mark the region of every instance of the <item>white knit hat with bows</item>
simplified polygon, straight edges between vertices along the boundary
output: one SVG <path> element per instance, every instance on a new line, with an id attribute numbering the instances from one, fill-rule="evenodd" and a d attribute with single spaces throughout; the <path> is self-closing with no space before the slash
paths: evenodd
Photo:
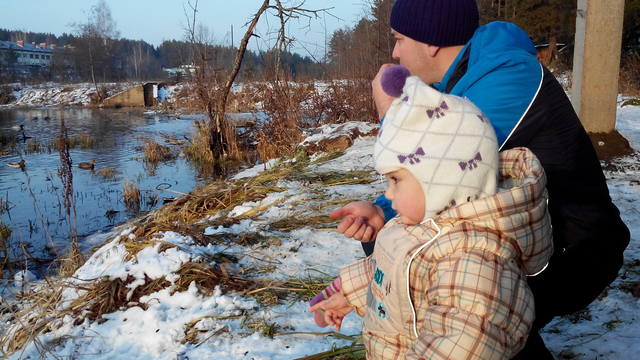
<path id="1" fill-rule="evenodd" d="M 435 216 L 444 210 L 459 204 L 495 194 L 498 174 L 498 148 L 495 133 L 489 121 L 473 103 L 466 99 L 441 93 L 423 82 L 417 76 L 410 76 L 406 80 L 402 93 L 392 104 L 386 114 L 378 134 L 374 152 L 376 169 L 381 175 L 404 168 L 413 174 L 421 184 L 425 198 L 425 220 Z"/>

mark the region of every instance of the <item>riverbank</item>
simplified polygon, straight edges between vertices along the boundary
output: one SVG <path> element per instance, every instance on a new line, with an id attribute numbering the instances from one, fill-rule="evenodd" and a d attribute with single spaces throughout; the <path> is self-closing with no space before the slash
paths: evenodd
<path id="1" fill-rule="evenodd" d="M 93 84 L 87 83 L 66 84 L 50 83 L 45 83 L 34 85 L 30 85 L 18 83 L 10 83 L 2 86 L 6 89 L 10 89 L 10 96 L 14 99 L 9 99 L 1 106 L 6 107 L 22 107 L 77 106 L 86 106 L 98 103 L 98 92 Z M 109 96 L 125 89 L 134 84 L 105 83 L 98 86 Z"/>

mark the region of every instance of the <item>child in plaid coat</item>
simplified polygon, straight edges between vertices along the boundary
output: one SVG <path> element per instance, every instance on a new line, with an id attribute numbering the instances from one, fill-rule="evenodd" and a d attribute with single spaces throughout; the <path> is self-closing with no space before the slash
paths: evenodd
<path id="1" fill-rule="evenodd" d="M 316 299 L 309 311 L 315 312 L 319 322 L 340 327 L 343 317 L 352 310 L 364 317 L 363 336 L 368 359 L 507 359 L 515 355 L 524 345 L 534 318 L 534 302 L 526 278 L 543 270 L 552 254 L 552 234 L 547 208 L 544 171 L 536 157 L 526 148 L 518 148 L 498 153 L 496 138 L 491 124 L 469 100 L 438 92 L 421 81 L 417 76 L 408 77 L 398 96 L 387 111 L 376 142 L 374 152 L 376 170 L 388 179 L 386 195 L 399 215 L 387 223 L 378 234 L 372 255 L 342 269 L 327 299 Z"/>

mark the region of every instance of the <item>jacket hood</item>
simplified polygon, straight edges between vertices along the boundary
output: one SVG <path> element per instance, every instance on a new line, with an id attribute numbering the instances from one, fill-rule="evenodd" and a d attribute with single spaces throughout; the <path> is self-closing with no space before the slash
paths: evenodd
<path id="1" fill-rule="evenodd" d="M 496 21 L 478 28 L 469 42 L 471 49 L 470 63 L 472 64 L 484 61 L 487 57 L 496 61 L 503 61 L 497 59 L 506 59 L 516 57 L 516 61 L 521 60 L 518 58 L 530 59 L 530 55 L 536 56 L 536 50 L 534 45 L 526 32 L 514 24 L 500 21 Z"/>
<path id="2" fill-rule="evenodd" d="M 456 66 L 468 50 L 469 52 L 469 67 L 474 69 L 470 75 L 460 80 L 456 87 L 468 87 L 476 80 L 497 68 L 506 64 L 537 63 L 535 46 L 525 32 L 515 24 L 498 21 L 479 27 L 445 74 L 441 82 L 433 85 L 442 92 L 450 80 Z"/>
<path id="3" fill-rule="evenodd" d="M 461 51 L 448 70 L 441 82 L 432 84 L 437 90 L 459 96 L 467 97 L 478 106 L 494 125 L 499 144 L 503 144 L 517 121 L 526 113 L 539 88 L 543 74 L 541 66 L 536 57 L 535 46 L 525 32 L 516 25 L 506 22 L 493 22 L 478 28 L 470 40 Z M 459 78 L 461 66 L 465 75 Z M 497 96 L 501 101 L 496 101 Z"/>
<path id="4" fill-rule="evenodd" d="M 500 152 L 499 179 L 499 192 L 493 196 L 461 204 L 440 214 L 435 220 L 439 223 L 451 220 L 455 222 L 468 220 L 477 226 L 495 230 L 503 234 L 506 241 L 514 242 L 520 253 L 515 256 L 520 259 L 528 276 L 543 270 L 553 251 L 553 245 L 550 219 L 547 209 L 547 195 L 545 174 L 541 164 L 535 155 L 527 148 L 516 148 Z"/>

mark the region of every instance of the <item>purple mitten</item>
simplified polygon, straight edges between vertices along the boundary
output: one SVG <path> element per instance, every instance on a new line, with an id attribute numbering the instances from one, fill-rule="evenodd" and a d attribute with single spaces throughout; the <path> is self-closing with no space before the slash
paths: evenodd
<path id="1" fill-rule="evenodd" d="M 341 280 L 338 276 L 332 283 L 319 293 L 310 300 L 309 305 L 310 307 L 322 301 L 327 299 L 332 296 L 332 295 L 341 291 Z M 324 320 L 324 310 L 321 309 L 314 312 L 314 319 L 316 323 L 319 327 L 326 327 L 328 324 Z"/>
<path id="2" fill-rule="evenodd" d="M 405 84 L 406 78 L 411 75 L 409 70 L 405 67 L 401 65 L 392 65 L 385 70 L 381 77 L 381 85 L 384 92 L 389 95 L 393 97 L 399 97 L 402 93 L 403 88 Z"/>

